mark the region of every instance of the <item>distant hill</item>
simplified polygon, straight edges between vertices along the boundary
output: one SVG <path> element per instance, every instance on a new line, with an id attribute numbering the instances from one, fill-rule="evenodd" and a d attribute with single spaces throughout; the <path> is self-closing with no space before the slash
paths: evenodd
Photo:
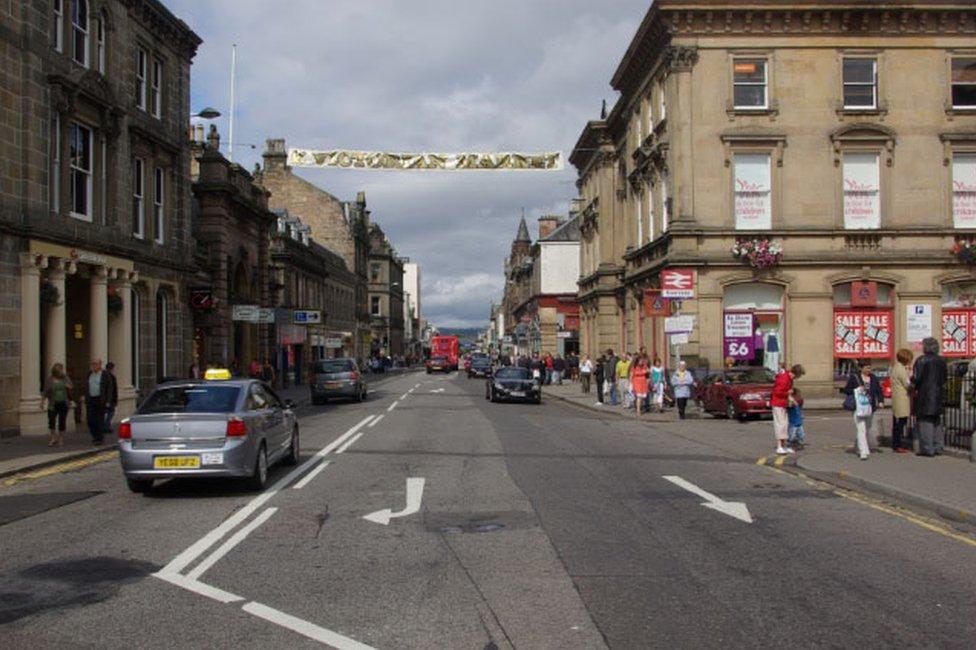
<path id="1" fill-rule="evenodd" d="M 457 336 L 463 342 L 468 341 L 473 343 L 484 330 L 484 328 L 439 328 L 439 335 L 446 336 Z"/>

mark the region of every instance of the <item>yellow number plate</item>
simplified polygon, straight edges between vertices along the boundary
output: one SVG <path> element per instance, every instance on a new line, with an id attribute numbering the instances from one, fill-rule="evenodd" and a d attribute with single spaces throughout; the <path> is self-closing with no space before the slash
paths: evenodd
<path id="1" fill-rule="evenodd" d="M 200 460 L 199 456 L 164 456 L 164 457 L 154 457 L 154 469 L 175 469 L 200 468 Z"/>

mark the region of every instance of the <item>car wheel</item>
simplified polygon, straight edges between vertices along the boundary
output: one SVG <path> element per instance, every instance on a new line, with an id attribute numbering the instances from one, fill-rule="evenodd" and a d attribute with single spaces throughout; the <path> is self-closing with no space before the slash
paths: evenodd
<path id="1" fill-rule="evenodd" d="M 297 465 L 300 459 L 300 436 L 298 427 L 296 426 L 293 430 L 290 443 L 289 452 L 284 461 L 284 464 L 291 466 Z"/>
<path id="2" fill-rule="evenodd" d="M 727 419 L 732 420 L 738 418 L 733 401 L 731 400 L 727 400 L 726 405 L 726 409 L 725 414 Z"/>
<path id="3" fill-rule="evenodd" d="M 267 483 L 268 467 L 267 454 L 265 444 L 262 442 L 257 455 L 252 473 L 248 480 L 248 487 L 253 490 L 260 491 L 265 489 Z"/>
<path id="4" fill-rule="evenodd" d="M 127 478 L 126 481 L 129 490 L 134 493 L 145 494 L 151 491 L 153 480 L 149 479 L 137 479 Z"/>
<path id="5" fill-rule="evenodd" d="M 363 402 L 364 398 L 364 393 L 360 390 L 357 394 L 355 400 L 360 403 Z"/>

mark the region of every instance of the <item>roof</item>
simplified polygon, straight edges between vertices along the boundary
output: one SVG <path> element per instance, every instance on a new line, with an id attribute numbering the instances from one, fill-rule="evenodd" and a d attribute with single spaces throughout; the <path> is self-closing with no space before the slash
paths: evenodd
<path id="1" fill-rule="evenodd" d="M 580 241 L 579 215 L 573 216 L 573 218 L 562 224 L 547 236 L 539 240 L 541 242 L 576 242 Z"/>
<path id="2" fill-rule="evenodd" d="M 523 216 L 520 221 L 517 234 L 515 241 L 521 242 L 522 241 L 527 242 L 531 242 L 531 237 L 530 237 L 528 229 L 524 216 Z"/>

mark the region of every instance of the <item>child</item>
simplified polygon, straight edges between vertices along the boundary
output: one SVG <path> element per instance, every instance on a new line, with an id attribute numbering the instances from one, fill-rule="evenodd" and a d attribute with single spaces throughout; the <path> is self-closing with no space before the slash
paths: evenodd
<path id="1" fill-rule="evenodd" d="M 789 401 L 789 405 L 787 411 L 789 425 L 788 434 L 788 442 L 790 446 L 796 449 L 803 449 L 805 442 L 804 420 L 802 411 L 803 399 L 799 390 L 794 389 Z"/>

